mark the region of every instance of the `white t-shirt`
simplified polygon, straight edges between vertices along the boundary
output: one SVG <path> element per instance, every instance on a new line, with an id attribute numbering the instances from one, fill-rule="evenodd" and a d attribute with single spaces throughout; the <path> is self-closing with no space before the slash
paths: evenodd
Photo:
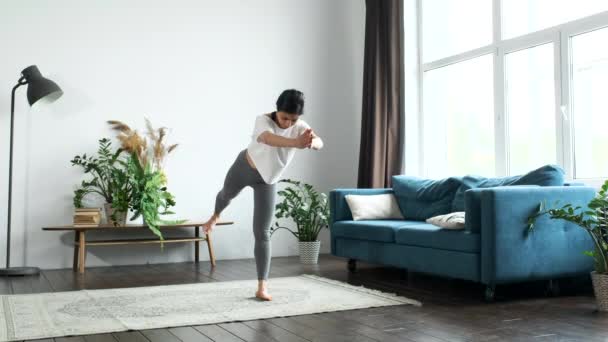
<path id="1" fill-rule="evenodd" d="M 306 129 L 311 128 L 308 124 L 300 118 L 291 127 L 284 129 L 278 126 L 269 115 L 263 114 L 256 117 L 253 133 L 251 137 L 251 141 L 247 149 L 249 156 L 253 161 L 259 173 L 267 184 L 272 184 L 277 182 L 288 165 L 291 161 L 297 148 L 291 147 L 274 147 L 257 141 L 260 134 L 266 131 L 287 138 L 295 138 L 302 134 Z"/>

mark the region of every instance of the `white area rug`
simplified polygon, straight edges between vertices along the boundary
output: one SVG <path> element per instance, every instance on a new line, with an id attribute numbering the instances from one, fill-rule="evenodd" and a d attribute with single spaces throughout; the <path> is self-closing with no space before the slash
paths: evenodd
<path id="1" fill-rule="evenodd" d="M 269 289 L 274 301 L 260 301 L 254 297 L 257 280 L 218 282 L 114 289 L 73 291 L 49 293 L 0 296 L 2 303 L 0 315 L 0 341 L 11 341 L 74 335 L 83 335 L 131 330 L 137 330 L 238 321 L 346 310 L 407 304 L 422 305 L 416 301 L 390 294 L 312 275 L 301 275 L 294 277 L 272 278 L 269 282 Z"/>

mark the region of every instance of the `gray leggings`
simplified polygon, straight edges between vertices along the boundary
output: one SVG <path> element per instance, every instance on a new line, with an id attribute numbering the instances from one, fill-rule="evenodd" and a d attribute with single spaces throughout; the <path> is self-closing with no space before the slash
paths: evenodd
<path id="1" fill-rule="evenodd" d="M 276 188 L 276 184 L 267 184 L 256 169 L 252 168 L 249 164 L 246 158 L 246 149 L 240 152 L 233 164 L 228 171 L 222 188 L 218 193 L 216 197 L 215 208 L 215 215 L 219 215 L 242 190 L 247 186 L 251 186 L 254 191 L 254 202 L 253 231 L 255 239 L 254 253 L 256 264 L 258 280 L 266 280 L 270 269 L 271 251 L 270 233 L 271 221 L 274 213 Z"/>

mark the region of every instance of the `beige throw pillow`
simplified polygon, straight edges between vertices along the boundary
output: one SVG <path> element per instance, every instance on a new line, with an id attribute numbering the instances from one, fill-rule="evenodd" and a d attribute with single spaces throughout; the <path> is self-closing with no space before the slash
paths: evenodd
<path id="1" fill-rule="evenodd" d="M 404 219 L 403 215 L 402 215 L 394 195 L 392 194 L 380 194 L 378 195 L 345 195 L 345 198 L 350 209 L 354 220 L 394 219 Z"/>
<path id="2" fill-rule="evenodd" d="M 442 228 L 449 229 L 453 229 L 455 230 L 460 229 L 464 229 L 465 225 L 465 212 L 455 212 L 447 214 L 435 216 L 427 219 L 426 222 Z"/>

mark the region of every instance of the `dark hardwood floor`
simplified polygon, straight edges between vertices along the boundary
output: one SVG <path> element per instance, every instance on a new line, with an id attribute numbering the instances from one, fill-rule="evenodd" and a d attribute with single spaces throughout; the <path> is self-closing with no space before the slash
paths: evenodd
<path id="1" fill-rule="evenodd" d="M 418 341 L 423 342 L 470 341 L 608 341 L 608 315 L 597 313 L 589 283 L 586 279 L 569 279 L 560 281 L 561 295 L 551 297 L 546 294 L 544 282 L 504 286 L 497 288 L 497 301 L 489 304 L 483 301 L 483 286 L 474 283 L 431 276 L 383 266 L 359 263 L 355 273 L 348 273 L 345 260 L 328 255 L 321 255 L 318 265 L 300 265 L 298 257 L 279 257 L 272 260 L 271 278 L 310 273 L 367 287 L 395 293 L 421 301 L 422 307 L 408 305 L 326 313 L 229 323 L 57 338 L 35 341 L 76 342 L 136 341 L 153 342 L 225 341 L 230 342 L 255 341 L 349 341 Z M 194 263 L 181 263 L 87 268 L 85 276 L 74 273 L 71 269 L 45 270 L 37 277 L 0 278 L 0 294 L 11 294 L 145 286 L 250 279 L 256 279 L 254 259 L 240 260 L 220 260 L 213 269 L 208 262 Z"/>

